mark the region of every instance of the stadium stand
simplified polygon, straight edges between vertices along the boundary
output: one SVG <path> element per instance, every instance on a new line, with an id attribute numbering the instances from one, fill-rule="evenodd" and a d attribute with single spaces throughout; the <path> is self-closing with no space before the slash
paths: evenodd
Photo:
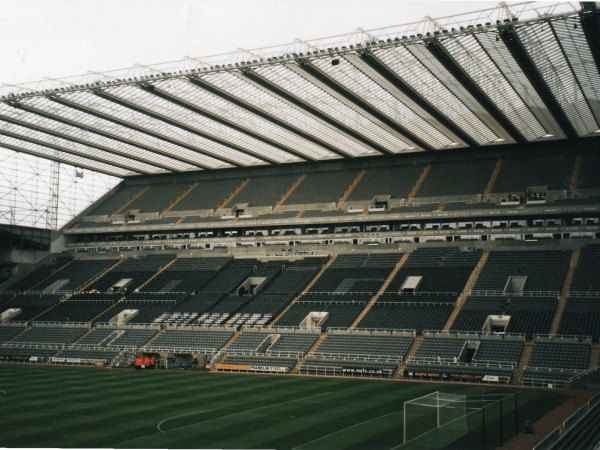
<path id="1" fill-rule="evenodd" d="M 482 194 L 496 164 L 496 160 L 492 159 L 482 159 L 480 160 L 441 162 L 432 165 L 430 171 L 425 179 L 423 184 L 416 194 L 415 198 L 438 197 L 442 196 L 446 197 L 467 195 L 474 196 Z"/>
<path id="2" fill-rule="evenodd" d="M 358 174 L 357 170 L 350 169 L 333 172 L 313 172 L 307 173 L 305 178 L 297 188 L 285 201 L 283 205 L 297 205 L 310 204 L 333 203 L 338 202 Z"/>
<path id="3" fill-rule="evenodd" d="M 423 170 L 424 166 L 420 164 L 416 165 L 378 167 L 368 168 L 363 177 L 347 198 L 345 202 L 362 201 L 371 201 L 376 196 L 385 196 L 389 195 L 393 199 L 407 199 L 412 189 Z"/>

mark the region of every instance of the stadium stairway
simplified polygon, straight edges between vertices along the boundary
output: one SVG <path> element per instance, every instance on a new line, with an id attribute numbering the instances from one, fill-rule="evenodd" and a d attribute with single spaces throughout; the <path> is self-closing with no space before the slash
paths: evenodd
<path id="1" fill-rule="evenodd" d="M 431 164 L 427 164 L 423 171 L 419 177 L 412 190 L 409 194 L 407 199 L 407 203 L 410 203 L 414 198 L 423 184 L 427 176 L 431 169 Z"/>
<path id="2" fill-rule="evenodd" d="M 578 249 L 572 253 L 570 262 L 563 284 L 560 296 L 550 329 L 550 335 L 555 336 L 558 332 L 560 323 L 572 282 L 574 271 L 578 264 L 580 256 L 580 250 Z"/>
<path id="3" fill-rule="evenodd" d="M 583 157 L 581 153 L 578 153 L 577 157 L 576 157 L 570 182 L 569 186 L 567 190 L 567 197 L 572 198 L 576 192 L 580 173 L 581 171 Z"/>
<path id="4" fill-rule="evenodd" d="M 83 291 L 100 279 L 113 270 L 118 266 L 126 260 L 122 259 L 118 261 L 115 264 L 101 272 L 85 283 L 80 287 L 73 292 L 78 293 L 82 292 Z"/>
<path id="5" fill-rule="evenodd" d="M 180 202 L 191 192 L 199 186 L 200 182 L 195 182 L 186 190 L 175 200 L 163 211 L 163 214 L 170 211 Z M 180 219 L 181 220 L 184 218 Z"/>
<path id="6" fill-rule="evenodd" d="M 487 184 L 482 197 L 483 199 L 487 199 L 491 193 L 493 189 L 497 179 L 501 171 L 503 163 L 503 159 L 499 159 L 496 163 L 495 167 L 493 171 Z"/>
<path id="7" fill-rule="evenodd" d="M 40 280 L 28 289 L 29 290 L 35 290 L 35 287 L 39 285 L 66 268 L 72 264 L 73 264 L 74 260 L 71 260 L 56 270 L 52 272 L 46 277 L 41 280 Z"/>
<path id="8" fill-rule="evenodd" d="M 168 269 L 171 265 L 175 263 L 177 259 L 176 255 L 172 260 L 163 266 L 162 268 L 149 278 L 136 289 L 140 291 L 143 289 L 144 285 L 145 286 L 164 271 Z"/>
<path id="9" fill-rule="evenodd" d="M 217 215 L 217 212 L 222 209 L 226 207 L 247 185 L 251 182 L 252 178 L 248 178 L 220 205 L 215 210 L 214 216 L 215 215 Z"/>
<path id="10" fill-rule="evenodd" d="M 210 370 L 212 366 L 218 363 L 222 359 L 225 354 L 226 349 L 241 335 L 242 331 L 241 329 L 236 331 L 233 335 L 221 348 L 218 352 L 214 355 L 206 366 L 206 368 Z"/>
<path id="11" fill-rule="evenodd" d="M 457 298 L 455 306 L 451 314 L 442 330 L 446 332 L 450 330 L 456 318 L 460 312 L 469 294 L 476 282 L 488 258 L 490 252 L 488 251 L 483 252 L 477 265 L 467 281 L 463 290 L 459 297 Z"/>
<path id="12" fill-rule="evenodd" d="M 147 342 L 143 345 L 141 346 L 141 350 L 146 350 L 147 347 L 160 336 L 165 333 L 166 329 L 162 328 L 164 329 L 161 329 Z"/>
<path id="13" fill-rule="evenodd" d="M 290 371 L 289 373 L 292 374 L 298 374 L 299 372 L 299 368 L 301 367 L 305 360 L 306 356 L 310 355 L 312 353 L 320 346 L 323 341 L 327 336 L 327 332 L 321 334 L 319 337 L 306 353 L 305 357 L 299 358 L 297 362 L 294 366 Z"/>
<path id="14" fill-rule="evenodd" d="M 588 369 L 591 370 L 596 369 L 600 367 L 600 343 L 596 343 L 592 345 L 592 348 L 590 353 L 589 364 Z"/>
<path id="15" fill-rule="evenodd" d="M 524 369 L 528 364 L 532 353 L 533 347 L 533 341 L 527 341 L 524 345 L 523 351 L 519 360 L 517 367 L 513 376 L 511 384 L 516 385 L 520 385 L 521 381 L 523 375 Z"/>
<path id="16" fill-rule="evenodd" d="M 364 176 L 366 172 L 366 169 L 362 169 L 357 176 L 350 185 L 339 201 L 338 204 L 340 204 L 346 201 L 346 200 L 350 195 Z"/>
<path id="17" fill-rule="evenodd" d="M 399 261 L 390 273 L 378 291 L 367 304 L 365 308 L 361 312 L 354 321 L 349 328 L 350 331 L 356 328 L 356 327 L 373 306 L 373 305 L 386 290 L 389 285 L 397 274 L 408 258 L 410 254 L 409 252 L 405 252 Z"/>
<path id="18" fill-rule="evenodd" d="M 120 366 L 123 362 L 126 356 L 132 352 L 127 350 L 123 350 L 110 362 L 110 367 L 116 367 Z M 130 366 L 133 362 L 135 358 L 134 354 L 132 358 L 130 355 L 130 360 L 126 362 L 124 366 L 126 367 Z"/>
<path id="19" fill-rule="evenodd" d="M 300 185 L 306 177 L 306 174 L 302 174 L 298 179 L 276 204 L 275 206 L 281 206 L 293 193 Z"/>
<path id="20" fill-rule="evenodd" d="M 123 211 L 124 210 L 131 204 L 145 193 L 150 187 L 150 185 L 146 185 L 143 189 L 139 191 L 136 195 L 131 198 L 126 202 L 114 211 L 113 212 L 109 217 L 113 217 L 114 215 Z"/>
<path id="21" fill-rule="evenodd" d="M 407 353 L 401 364 L 399 364 L 396 370 L 392 376 L 394 378 L 401 378 L 405 368 L 406 368 L 408 360 L 415 355 L 421 345 L 423 341 L 423 336 L 416 336 L 414 341 Z"/>
<path id="22" fill-rule="evenodd" d="M 292 306 L 294 304 L 306 293 L 307 293 L 318 280 L 334 261 L 337 255 L 332 255 L 325 265 L 321 269 L 316 275 L 308 284 L 298 296 L 292 300 L 288 306 L 274 319 L 272 323 L 275 324 L 285 315 Z"/>

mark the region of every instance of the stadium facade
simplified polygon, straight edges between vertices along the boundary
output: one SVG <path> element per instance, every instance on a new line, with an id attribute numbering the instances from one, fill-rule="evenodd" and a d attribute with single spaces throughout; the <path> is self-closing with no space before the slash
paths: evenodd
<path id="1" fill-rule="evenodd" d="M 23 227 L 14 219 L 2 227 L 5 275 L 0 298 L 0 359 L 11 362 L 92 364 L 128 367 L 141 355 L 162 367 L 204 367 L 209 370 L 422 379 L 565 387 L 597 368 L 600 354 L 600 281 L 596 273 L 600 256 L 600 16 L 597 2 L 505 5 L 471 14 L 275 47 L 7 88 L 0 92 L 0 148 L 49 161 L 44 229 Z M 58 230 L 60 169 L 66 166 L 120 180 L 114 187 Z"/>

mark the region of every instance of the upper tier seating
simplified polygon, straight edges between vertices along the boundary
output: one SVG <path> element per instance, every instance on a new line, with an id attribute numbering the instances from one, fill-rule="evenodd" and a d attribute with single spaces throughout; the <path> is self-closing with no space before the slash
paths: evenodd
<path id="1" fill-rule="evenodd" d="M 284 205 L 327 203 L 338 202 L 342 196 L 347 190 L 358 174 L 358 169 L 347 169 L 333 172 L 313 172 L 307 173 L 305 178 L 293 193 L 285 200 Z"/>
<path id="2" fill-rule="evenodd" d="M 600 245 L 590 245 L 581 249 L 578 264 L 574 272 L 572 282 L 570 286 L 570 292 L 595 293 L 600 293 L 600 276 L 598 276 L 598 272 L 600 265 Z"/>
<path id="3" fill-rule="evenodd" d="M 346 200 L 349 201 L 372 200 L 375 196 L 382 195 L 390 195 L 394 199 L 400 199 L 407 198 L 418 179 L 424 168 L 422 164 L 415 165 L 393 166 L 367 168 L 365 174 Z"/>
<path id="4" fill-rule="evenodd" d="M 494 193 L 524 193 L 528 187 L 535 186 L 547 186 L 549 190 L 566 190 L 569 186 L 564 182 L 570 178 L 573 168 L 575 157 L 571 152 L 549 155 L 535 155 L 515 157 L 511 157 L 504 159 L 502 168 L 497 179 L 492 191 Z"/>
<path id="5" fill-rule="evenodd" d="M 336 259 L 311 288 L 310 292 L 316 292 L 345 293 L 350 292 L 375 293 L 383 283 L 389 275 L 391 271 L 402 255 L 398 253 L 386 254 L 381 257 L 371 257 L 367 254 L 339 255 Z"/>
<path id="6" fill-rule="evenodd" d="M 9 309 L 21 309 L 20 313 L 10 319 L 11 322 L 27 322 L 29 321 L 58 302 L 62 297 L 62 295 L 42 294 L 44 295 L 30 294 L 20 294 L 5 302 L 1 307 L 2 311 Z"/>
<path id="7" fill-rule="evenodd" d="M 126 186 L 120 188 L 117 192 L 98 205 L 95 209 L 88 214 L 89 216 L 104 215 L 110 215 L 116 212 L 136 195 L 145 187 L 142 186 Z"/>
<path id="8" fill-rule="evenodd" d="M 581 168 L 578 178 L 578 189 L 600 189 L 600 177 L 598 177 L 598 173 L 600 173 L 600 152 L 596 151 L 585 153 L 584 152 L 582 161 Z"/>
<path id="9" fill-rule="evenodd" d="M 328 312 L 330 315 L 323 326 L 325 328 L 348 328 L 364 308 L 367 303 L 361 302 L 344 301 L 336 302 L 297 301 L 275 324 L 282 327 L 288 326 L 297 327 L 306 317 L 310 312 Z"/>
<path id="10" fill-rule="evenodd" d="M 138 314 L 129 320 L 128 323 L 147 324 L 151 324 L 152 323 L 165 312 L 171 311 L 176 306 L 177 302 L 176 300 L 171 300 L 166 299 L 162 300 L 126 300 L 118 303 L 113 307 L 95 319 L 95 322 L 102 323 L 107 322 L 124 310 L 137 310 Z"/>
<path id="11" fill-rule="evenodd" d="M 86 300 L 82 301 L 74 300 L 68 300 L 62 302 L 35 318 L 34 322 L 48 322 L 83 323 L 89 321 L 114 304 L 114 300 L 98 300 L 94 301 Z"/>
<path id="12" fill-rule="evenodd" d="M 511 317 L 505 331 L 509 333 L 525 334 L 529 339 L 538 334 L 549 334 L 557 302 L 557 297 L 489 296 L 470 296 L 462 307 L 451 328 L 456 331 L 470 331 L 481 332 L 489 315 L 507 315 Z"/>
<path id="13" fill-rule="evenodd" d="M 571 253 L 567 251 L 544 251 L 532 250 L 530 251 L 495 251 L 491 252 L 474 288 L 476 290 L 483 290 L 504 291 L 509 276 L 526 276 L 527 278 L 524 288 L 524 292 L 545 291 L 553 291 L 560 292 L 569 264 Z"/>
<path id="14" fill-rule="evenodd" d="M 72 258 L 59 256 L 61 257 L 56 257 L 55 261 L 51 264 L 47 265 L 42 265 L 20 280 L 10 286 L 8 290 L 15 291 L 19 291 L 34 290 L 36 285 L 50 276 L 54 272 L 60 269 L 72 261 Z"/>
<path id="15" fill-rule="evenodd" d="M 496 159 L 482 159 L 478 160 L 437 162 L 431 166 L 431 169 L 417 193 L 415 198 L 468 195 L 477 195 L 483 193 L 494 169 L 496 163 Z"/>
<path id="16" fill-rule="evenodd" d="M 231 207 L 236 204 L 242 204 L 247 203 L 250 207 L 255 206 L 275 206 L 277 203 L 287 192 L 298 179 L 301 175 L 297 174 L 282 174 L 277 175 L 253 177 L 248 185 L 245 186 L 225 207 Z"/>
<path id="17" fill-rule="evenodd" d="M 132 279 L 132 282 L 126 286 L 126 291 L 130 292 L 134 290 L 162 268 L 174 259 L 174 255 L 164 254 L 150 255 L 137 258 L 128 258 L 88 288 L 103 292 L 107 292 L 116 283 L 123 279 Z"/>
<path id="18" fill-rule="evenodd" d="M 230 197 L 230 195 L 246 180 L 241 178 L 220 178 L 208 181 L 200 181 L 199 185 L 192 190 L 179 201 L 170 211 L 212 210 L 217 208 Z"/>
<path id="19" fill-rule="evenodd" d="M 398 294 L 408 276 L 422 276 L 422 279 L 415 292 L 444 292 L 453 293 L 457 295 L 461 293 L 472 271 L 477 264 L 481 256 L 481 250 L 473 251 L 461 251 L 455 248 L 421 248 L 412 252 L 407 260 L 386 289 L 386 294 Z"/>
<path id="20" fill-rule="evenodd" d="M 49 277 L 35 286 L 35 290 L 41 291 L 47 289 L 60 280 L 67 280 L 68 282 L 59 286 L 57 290 L 64 291 L 70 290 L 75 291 L 81 288 L 90 280 L 115 264 L 118 260 L 112 259 L 107 260 L 76 260 L 61 270 L 55 272 Z"/>
<path id="21" fill-rule="evenodd" d="M 139 210 L 142 212 L 161 212 L 168 207 L 187 190 L 191 187 L 192 183 L 189 182 L 185 183 L 171 183 L 151 184 L 147 190 L 127 206 L 126 210 Z"/>
<path id="22" fill-rule="evenodd" d="M 144 286 L 142 292 L 184 292 L 189 293 L 201 286 L 223 266 L 229 261 L 229 258 L 184 258 L 180 257 L 166 269 Z"/>

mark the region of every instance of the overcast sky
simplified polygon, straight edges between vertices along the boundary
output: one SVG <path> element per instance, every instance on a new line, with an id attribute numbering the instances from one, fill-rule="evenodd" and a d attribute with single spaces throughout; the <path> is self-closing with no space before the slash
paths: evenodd
<path id="1" fill-rule="evenodd" d="M 391 0 L 0 0 L 0 84 L 17 84 L 40 80 L 45 77 L 54 78 L 132 67 L 136 64 L 153 64 L 183 59 L 187 56 L 198 57 L 234 52 L 239 48 L 252 49 L 290 43 L 296 38 L 306 40 L 350 33 L 360 27 L 366 30 L 416 22 L 428 15 L 435 18 L 475 11 L 496 6 L 499 2 L 471 1 L 423 1 L 415 2 Z"/>

